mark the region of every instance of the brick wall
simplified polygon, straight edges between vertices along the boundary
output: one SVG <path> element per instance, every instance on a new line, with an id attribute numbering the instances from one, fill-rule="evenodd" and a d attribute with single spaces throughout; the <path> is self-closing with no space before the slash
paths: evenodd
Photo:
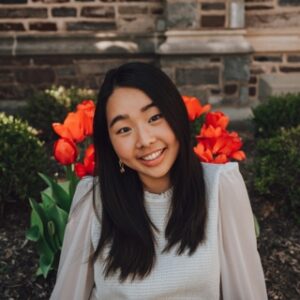
<path id="1" fill-rule="evenodd" d="M 163 0 L 136 1 L 124 0 L 0 0 L 0 32 L 17 33 L 50 33 L 103 32 L 151 32 L 157 30 L 157 25 L 163 14 Z"/>
<path id="2" fill-rule="evenodd" d="M 168 29 L 190 29 L 194 30 L 205 29 L 227 28 L 229 25 L 228 17 L 229 19 L 228 10 L 230 1 L 226 0 L 218 0 L 214 1 L 208 0 L 177 0 L 173 1 L 169 1 L 167 6 L 168 22 Z"/>
<path id="3" fill-rule="evenodd" d="M 300 73 L 300 51 L 293 53 L 275 53 L 277 52 L 269 53 L 259 53 L 252 55 L 251 59 L 250 70 L 251 75 L 249 81 L 249 95 L 250 99 L 257 99 L 258 96 L 260 75 L 265 74 L 289 74 Z"/>
<path id="4" fill-rule="evenodd" d="M 159 66 L 168 73 L 183 94 L 194 95 L 216 106 L 248 107 L 257 102 L 261 74 L 271 73 L 280 74 L 300 73 L 300 2 L 296 0 L 152 0 L 148 1 L 132 0 L 0 0 L 0 109 L 15 104 L 29 96 L 33 90 L 46 88 L 52 85 L 74 86 L 98 89 L 107 70 L 128 61 L 137 60 L 153 63 Z M 246 28 L 243 27 L 245 17 Z"/>
<path id="5" fill-rule="evenodd" d="M 246 27 L 249 28 L 289 28 L 293 27 L 298 29 L 300 25 L 300 0 L 245 0 L 246 10 Z"/>

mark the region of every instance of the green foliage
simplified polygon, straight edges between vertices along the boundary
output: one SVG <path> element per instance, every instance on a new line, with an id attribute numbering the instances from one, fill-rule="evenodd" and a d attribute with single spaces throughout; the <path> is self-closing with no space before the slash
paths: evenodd
<path id="1" fill-rule="evenodd" d="M 37 137 L 37 131 L 28 125 L 28 123 L 12 116 L 8 116 L 4 113 L 0 113 L 0 198 L 0 204 L 3 208 L 4 202 L 12 199 L 15 200 L 23 200 L 31 196 L 36 196 L 44 186 L 42 180 L 38 177 L 37 172 L 44 172 L 49 169 L 50 160 L 46 154 L 43 144 Z"/>
<path id="2" fill-rule="evenodd" d="M 76 87 L 67 88 L 61 87 L 63 86 L 57 87 L 53 86 L 52 88 L 41 92 L 36 92 L 29 98 L 27 100 L 25 107 L 20 114 L 22 118 L 26 119 L 30 124 L 39 130 L 39 135 L 41 139 L 47 142 L 51 142 L 55 140 L 56 136 L 52 128 L 52 123 L 57 122 L 63 122 L 68 112 L 74 110 L 77 104 L 84 100 L 96 100 L 96 95 L 92 90 L 75 88 Z"/>
<path id="3" fill-rule="evenodd" d="M 282 129 L 280 133 L 276 136 L 268 139 L 262 139 L 258 141 L 256 154 L 254 160 L 255 177 L 254 182 L 254 186 L 259 193 L 267 196 L 283 208 L 290 211 L 299 223 L 300 221 L 300 140 L 300 126 L 289 129 Z"/>
<path id="4" fill-rule="evenodd" d="M 38 203 L 33 199 L 29 199 L 32 210 L 31 215 L 31 226 L 26 233 L 26 238 L 36 243 L 37 249 L 39 256 L 39 267 L 37 271 L 37 275 L 43 275 L 45 279 L 51 270 L 57 268 L 62 245 L 69 212 L 74 193 L 78 180 L 73 172 L 67 171 L 69 175 L 69 179 L 63 182 L 58 182 L 43 174 L 39 174 L 48 186 L 46 189 L 41 192 L 42 203 Z M 67 168 L 71 168 L 69 165 Z"/>
<path id="5" fill-rule="evenodd" d="M 282 96 L 270 97 L 268 101 L 259 105 L 253 109 L 254 118 L 253 119 L 255 129 L 255 133 L 257 137 L 261 137 L 265 138 L 269 137 L 274 136 L 279 132 L 281 128 L 289 128 L 294 127 L 300 125 L 300 94 L 289 94 Z"/>

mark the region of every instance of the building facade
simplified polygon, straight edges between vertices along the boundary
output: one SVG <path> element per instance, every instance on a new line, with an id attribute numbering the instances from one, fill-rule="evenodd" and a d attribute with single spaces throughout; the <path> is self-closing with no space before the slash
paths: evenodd
<path id="1" fill-rule="evenodd" d="M 98 89 L 107 70 L 128 61 L 138 60 L 153 63 L 162 68 L 172 79 L 183 94 L 197 96 L 203 101 L 225 109 L 238 109 L 241 114 L 248 115 L 250 107 L 263 100 L 279 86 L 284 90 L 296 91 L 300 83 L 300 0 L 151 0 L 147 1 L 135 0 L 0 0 L 0 108 L 11 105 L 18 105 L 36 89 L 43 89 L 52 85 L 74 86 Z"/>

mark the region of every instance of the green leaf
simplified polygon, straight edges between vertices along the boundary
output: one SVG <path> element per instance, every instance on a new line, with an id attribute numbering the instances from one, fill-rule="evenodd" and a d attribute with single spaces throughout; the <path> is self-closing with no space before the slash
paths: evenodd
<path id="1" fill-rule="evenodd" d="M 51 190 L 52 195 L 51 196 L 59 206 L 67 212 L 69 212 L 70 207 L 72 199 L 68 193 L 62 188 L 63 187 L 51 178 L 41 173 L 39 173 L 40 177 L 48 184 Z"/>
<path id="2" fill-rule="evenodd" d="M 44 230 L 47 228 L 48 218 L 46 213 L 45 212 L 44 208 L 33 199 L 30 199 L 30 204 L 33 210 L 32 213 L 32 217 L 31 221 L 32 225 L 37 225 L 41 234 L 41 239 L 38 241 L 44 242 L 51 250 L 55 252 L 56 248 L 54 243 L 51 237 L 48 232 L 48 230 Z"/>
<path id="3" fill-rule="evenodd" d="M 42 193 L 41 191 L 41 195 L 43 206 L 44 208 L 49 207 L 53 205 L 55 205 L 55 200 L 48 194 L 43 191 Z"/>
<path id="4" fill-rule="evenodd" d="M 68 219 L 68 215 L 64 210 L 60 209 L 57 205 L 52 205 L 54 206 L 49 207 L 47 211 L 47 214 L 52 221 L 54 222 L 56 230 L 56 232 L 55 236 L 58 235 L 58 238 L 60 246 L 60 249 L 63 241 L 65 229 Z"/>
<path id="5" fill-rule="evenodd" d="M 29 201 L 32 208 L 31 219 L 31 226 L 37 226 L 41 235 L 45 234 L 44 233 L 44 227 L 43 223 L 44 223 L 42 219 L 41 218 L 40 209 L 38 205 L 35 201 L 35 200 L 30 198 Z"/>
<path id="6" fill-rule="evenodd" d="M 53 237 L 54 236 L 56 231 L 55 229 L 55 225 L 53 221 L 48 221 L 47 225 L 49 234 L 52 239 Z"/>
<path id="7" fill-rule="evenodd" d="M 26 231 L 26 237 L 28 240 L 35 241 L 35 242 L 39 240 L 40 236 L 40 231 L 38 226 L 36 225 L 33 226 Z"/>
<path id="8" fill-rule="evenodd" d="M 41 255 L 39 261 L 39 265 L 42 273 L 45 279 L 46 277 L 47 279 L 48 274 L 51 269 L 52 264 L 54 259 L 54 256 Z"/>

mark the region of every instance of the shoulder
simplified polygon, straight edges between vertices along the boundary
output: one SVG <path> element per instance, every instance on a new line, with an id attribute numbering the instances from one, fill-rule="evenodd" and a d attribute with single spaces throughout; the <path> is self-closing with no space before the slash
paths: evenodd
<path id="1" fill-rule="evenodd" d="M 96 180 L 94 177 L 90 176 L 86 176 L 81 179 L 78 183 L 74 194 L 70 211 L 70 216 L 71 214 L 73 215 L 77 213 L 77 211 L 83 207 L 91 206 L 92 204 L 93 187 L 95 184 Z"/>
<path id="2" fill-rule="evenodd" d="M 225 164 L 219 164 L 205 163 L 201 163 L 203 170 L 204 179 L 207 185 L 218 185 L 219 183 L 219 178 L 221 177 L 225 177 L 233 172 L 238 172 L 239 174 L 239 166 L 237 162 L 229 162 Z"/>

